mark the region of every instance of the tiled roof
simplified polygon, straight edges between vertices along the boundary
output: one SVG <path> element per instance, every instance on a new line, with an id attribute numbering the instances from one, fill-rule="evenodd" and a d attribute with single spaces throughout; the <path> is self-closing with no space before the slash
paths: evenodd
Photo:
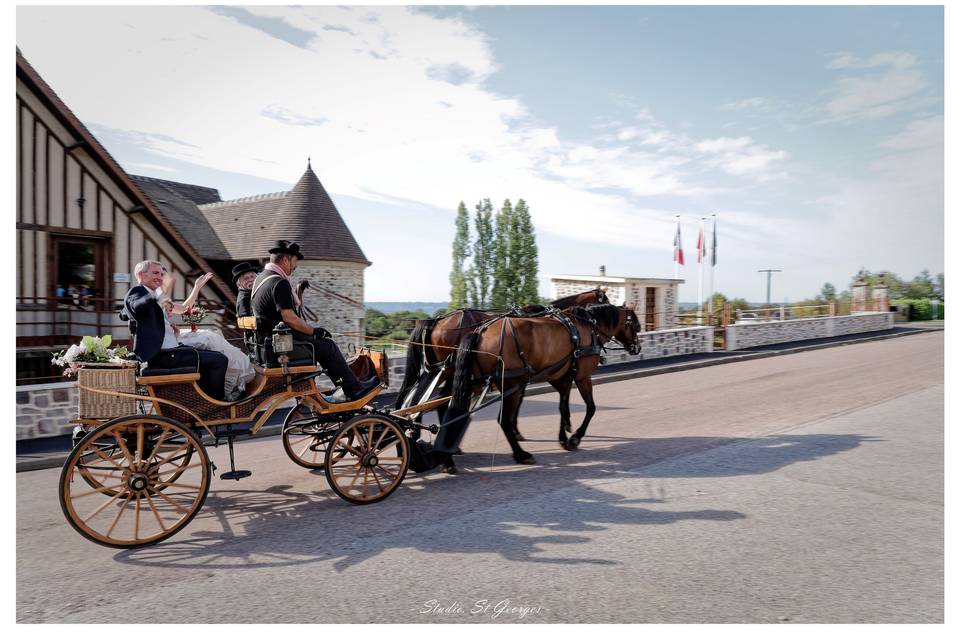
<path id="1" fill-rule="evenodd" d="M 266 257 L 268 248 L 279 238 L 298 242 L 306 259 L 342 260 L 369 263 L 329 196 L 308 164 L 307 170 L 291 191 L 262 195 L 203 205 L 199 207 L 234 260 L 260 259 Z"/>
<path id="2" fill-rule="evenodd" d="M 199 210 L 196 203 L 182 195 L 183 191 L 198 193 L 202 190 L 217 193 L 215 189 L 184 184 L 143 176 L 130 176 L 144 193 L 155 204 L 190 243 L 198 253 L 206 259 L 219 260 L 230 260 L 231 256 L 222 242 L 203 214 Z M 182 189 L 176 187 L 187 187 Z"/>

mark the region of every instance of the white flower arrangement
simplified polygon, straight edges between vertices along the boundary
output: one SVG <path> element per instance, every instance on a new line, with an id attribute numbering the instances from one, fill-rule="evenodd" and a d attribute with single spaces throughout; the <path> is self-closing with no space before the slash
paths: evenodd
<path id="1" fill-rule="evenodd" d="M 203 321 L 207 314 L 206 308 L 198 303 L 193 306 L 182 313 L 181 316 L 184 321 L 191 324 L 194 330 L 195 330 L 196 325 Z"/>
<path id="2" fill-rule="evenodd" d="M 111 349 L 112 338 L 109 334 L 102 337 L 84 336 L 79 344 L 72 345 L 67 350 L 53 353 L 52 363 L 58 366 L 64 367 L 63 376 L 73 376 L 86 364 L 111 364 L 119 366 L 128 365 L 129 361 L 124 359 L 129 353 L 127 347 L 119 346 Z"/>

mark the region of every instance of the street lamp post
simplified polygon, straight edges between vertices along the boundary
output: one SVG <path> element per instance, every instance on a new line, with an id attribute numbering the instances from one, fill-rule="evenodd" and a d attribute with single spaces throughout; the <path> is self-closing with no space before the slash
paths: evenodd
<path id="1" fill-rule="evenodd" d="M 758 272 L 765 273 L 767 274 L 766 299 L 766 306 L 769 307 L 771 298 L 771 277 L 772 273 L 777 272 L 782 272 L 782 270 L 776 269 L 766 269 L 764 270 L 758 270 Z"/>

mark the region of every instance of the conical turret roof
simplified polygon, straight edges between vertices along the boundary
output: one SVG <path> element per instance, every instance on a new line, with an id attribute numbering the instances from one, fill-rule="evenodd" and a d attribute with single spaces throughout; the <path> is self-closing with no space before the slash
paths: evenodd
<path id="1" fill-rule="evenodd" d="M 258 259 L 266 256 L 266 252 L 275 240 L 282 239 L 298 242 L 306 259 L 354 261 L 370 264 L 308 161 L 307 169 L 291 191 L 284 193 L 262 195 L 231 201 L 201 205 L 200 209 L 215 229 L 234 259 Z"/>
<path id="2" fill-rule="evenodd" d="M 276 215 L 274 228 L 276 237 L 298 242 L 306 259 L 347 258 L 366 261 L 366 258 L 327 192 L 312 169 L 309 162 L 306 171 L 286 197 Z"/>

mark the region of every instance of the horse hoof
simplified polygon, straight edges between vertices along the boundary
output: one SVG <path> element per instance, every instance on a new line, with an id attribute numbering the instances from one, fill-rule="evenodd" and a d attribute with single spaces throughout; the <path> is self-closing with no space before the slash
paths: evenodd
<path id="1" fill-rule="evenodd" d="M 443 473 L 450 475 L 455 475 L 459 472 L 455 465 L 451 463 L 452 464 L 448 464 L 442 465 L 440 471 Z"/>
<path id="2" fill-rule="evenodd" d="M 577 450 L 580 442 L 580 438 L 576 436 L 571 436 L 568 440 L 565 446 L 566 450 L 572 451 Z"/>
<path id="3" fill-rule="evenodd" d="M 515 461 L 517 464 L 528 465 L 532 465 L 536 464 L 535 457 L 531 454 L 527 453 L 526 457 L 518 458 L 514 456 Z"/>
<path id="4" fill-rule="evenodd" d="M 459 448 L 452 454 L 455 455 L 464 455 L 464 452 L 462 451 L 463 450 Z"/>

